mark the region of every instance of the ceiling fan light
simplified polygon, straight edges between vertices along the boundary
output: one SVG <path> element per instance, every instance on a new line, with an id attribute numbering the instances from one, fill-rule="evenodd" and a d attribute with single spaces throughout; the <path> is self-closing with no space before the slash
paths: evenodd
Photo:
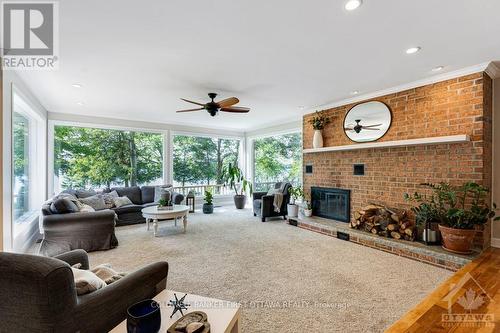
<path id="1" fill-rule="evenodd" d="M 352 11 L 356 9 L 361 6 L 362 2 L 362 0 L 350 0 L 345 3 L 345 9 L 348 11 Z"/>
<path id="2" fill-rule="evenodd" d="M 412 47 L 407 49 L 406 52 L 408 54 L 414 54 L 420 51 L 421 49 L 421 47 L 417 46 L 416 47 Z"/>

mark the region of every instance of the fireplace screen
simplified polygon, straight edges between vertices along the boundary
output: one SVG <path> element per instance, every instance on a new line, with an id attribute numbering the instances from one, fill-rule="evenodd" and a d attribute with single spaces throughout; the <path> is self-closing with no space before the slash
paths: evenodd
<path id="1" fill-rule="evenodd" d="M 350 190 L 333 188 L 311 187 L 311 196 L 313 215 L 345 222 L 349 222 L 350 218 Z"/>

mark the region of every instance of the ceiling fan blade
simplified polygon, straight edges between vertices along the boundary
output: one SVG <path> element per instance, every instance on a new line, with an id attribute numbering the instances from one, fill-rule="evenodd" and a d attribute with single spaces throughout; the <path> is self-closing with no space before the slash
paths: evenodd
<path id="1" fill-rule="evenodd" d="M 222 108 L 229 107 L 238 103 L 239 103 L 239 99 L 235 97 L 231 97 L 218 102 L 217 103 L 221 109 Z"/>
<path id="2" fill-rule="evenodd" d="M 182 100 L 186 102 L 201 106 L 205 106 L 205 104 L 200 103 L 192 101 L 182 98 L 179 98 Z"/>
<path id="3" fill-rule="evenodd" d="M 175 111 L 178 113 L 187 112 L 191 112 L 204 110 L 204 108 L 198 108 L 194 109 L 190 109 Z"/>
<path id="4" fill-rule="evenodd" d="M 378 128 L 371 128 L 367 127 L 369 128 L 363 126 L 362 129 L 365 130 L 381 130 Z"/>
<path id="5" fill-rule="evenodd" d="M 249 108 L 243 107 L 224 107 L 219 110 L 225 112 L 243 113 L 247 113 L 251 110 Z"/>
<path id="6" fill-rule="evenodd" d="M 362 126 L 366 128 L 375 127 L 382 126 L 382 124 L 375 124 L 373 125 L 372 125 Z"/>
<path id="7" fill-rule="evenodd" d="M 355 129 L 346 127 L 346 128 L 343 129 L 345 130 L 352 131 Z"/>

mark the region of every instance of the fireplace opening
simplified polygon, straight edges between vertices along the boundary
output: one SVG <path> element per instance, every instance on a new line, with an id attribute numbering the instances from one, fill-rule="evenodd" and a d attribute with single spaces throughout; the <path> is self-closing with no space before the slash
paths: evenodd
<path id="1" fill-rule="evenodd" d="M 350 190 L 335 188 L 311 187 L 311 200 L 313 215 L 326 218 L 332 219 L 346 223 L 350 222 Z"/>

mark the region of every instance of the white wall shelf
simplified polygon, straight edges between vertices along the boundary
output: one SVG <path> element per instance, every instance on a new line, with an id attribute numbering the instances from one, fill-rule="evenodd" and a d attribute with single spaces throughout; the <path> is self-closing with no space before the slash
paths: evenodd
<path id="1" fill-rule="evenodd" d="M 470 136 L 463 134 L 465 135 L 459 135 L 435 137 L 391 141 L 373 142 L 353 144 L 348 145 L 317 148 L 304 149 L 303 152 L 305 154 L 312 153 L 316 153 L 338 151 L 345 151 L 365 149 L 380 148 L 400 147 L 422 145 L 447 144 L 461 143 L 470 141 Z"/>

